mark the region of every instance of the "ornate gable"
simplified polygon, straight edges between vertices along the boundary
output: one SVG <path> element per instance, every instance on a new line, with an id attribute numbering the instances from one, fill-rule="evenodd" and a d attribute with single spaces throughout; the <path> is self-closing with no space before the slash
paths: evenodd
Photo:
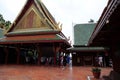
<path id="1" fill-rule="evenodd" d="M 41 17 L 42 15 L 41 16 L 33 4 L 27 11 L 18 23 L 18 25 L 17 23 L 13 30 L 13 32 L 19 32 L 30 31 L 31 29 L 31 31 L 35 30 L 39 30 L 42 31 L 47 29 L 47 30 L 51 29 L 49 30 L 53 29 L 43 21 L 45 20 Z"/>
<path id="2" fill-rule="evenodd" d="M 45 31 L 52 31 L 50 30 L 57 31 L 55 30 L 60 31 L 61 31 L 61 28 L 59 27 L 60 25 L 56 23 L 54 19 L 47 9 L 43 4 L 41 1 L 35 0 L 28 0 L 23 9 L 17 18 L 14 22 L 11 27 L 8 31 L 6 35 L 8 35 L 12 33 L 17 34 L 17 33 L 21 33 L 21 34 L 25 32 L 29 32 L 42 31 L 42 32 Z"/>

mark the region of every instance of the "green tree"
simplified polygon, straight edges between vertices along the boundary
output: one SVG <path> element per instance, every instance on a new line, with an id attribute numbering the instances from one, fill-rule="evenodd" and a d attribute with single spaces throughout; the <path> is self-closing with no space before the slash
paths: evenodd
<path id="1" fill-rule="evenodd" d="M 10 21 L 6 21 L 5 24 L 5 28 L 8 29 L 10 27 L 11 23 Z"/>
<path id="2" fill-rule="evenodd" d="M 0 13 L 0 22 L 3 22 L 4 24 L 5 21 L 2 15 Z"/>
<path id="3" fill-rule="evenodd" d="M 4 28 L 5 24 L 5 21 L 2 15 L 0 13 L 0 28 Z"/>
<path id="4" fill-rule="evenodd" d="M 0 28 L 5 29 L 7 30 L 11 24 L 11 22 L 9 21 L 5 21 L 5 19 L 4 19 L 2 14 L 0 14 Z"/>

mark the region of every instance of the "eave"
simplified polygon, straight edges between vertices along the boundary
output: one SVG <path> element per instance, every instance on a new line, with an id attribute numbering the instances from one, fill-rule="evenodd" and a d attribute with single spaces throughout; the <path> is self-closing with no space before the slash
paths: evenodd
<path id="1" fill-rule="evenodd" d="M 92 41 L 96 36 L 98 33 L 102 28 L 105 24 L 107 20 L 109 20 L 110 15 L 111 15 L 118 4 L 118 0 L 111 0 L 111 2 L 109 2 L 107 6 L 105 8 L 96 26 L 93 33 L 92 34 L 91 39 L 90 37 L 89 43 L 92 43 Z"/>
<path id="2" fill-rule="evenodd" d="M 104 51 L 103 52 L 107 50 L 108 50 L 108 48 L 100 47 L 73 47 L 66 49 L 71 52 L 97 52 L 102 51 L 100 52 Z"/>
<path id="3" fill-rule="evenodd" d="M 66 42 L 66 40 L 59 37 L 59 36 L 53 34 L 49 34 L 45 35 L 46 34 L 42 35 L 33 35 L 25 36 L 27 35 L 23 36 L 15 36 L 7 37 L 0 39 L 0 44 L 13 44 L 26 43 L 34 43 L 32 44 L 37 43 L 51 42 Z"/>
<path id="4" fill-rule="evenodd" d="M 115 31 L 111 31 L 113 32 L 111 33 L 110 29 L 114 28 L 114 29 L 116 28 L 112 26 L 108 27 L 109 25 L 113 24 L 117 24 L 120 22 L 116 23 L 118 22 L 114 23 L 113 22 L 113 17 L 111 17 L 118 14 L 115 14 L 117 9 L 118 9 L 120 2 L 119 0 L 110 0 L 108 3 L 108 4 L 105 8 L 96 26 L 92 34 L 92 35 L 89 40 L 89 45 L 94 45 L 92 44 L 96 45 L 103 46 L 102 44 L 104 44 L 104 46 L 109 46 L 108 40 L 106 42 L 102 39 L 106 39 L 109 38 L 107 39 L 112 39 L 112 37 L 111 37 L 113 33 L 114 35 L 118 35 L 116 34 L 117 32 L 116 33 L 117 29 Z M 103 41 L 97 41 L 101 39 Z M 104 35 L 104 38 L 101 38 L 103 37 Z M 114 42 L 113 39 L 112 41 Z M 108 35 L 110 35 L 111 34 L 111 36 Z M 107 34 L 108 36 L 106 36 Z M 100 37 L 101 35 L 102 37 Z M 95 42 L 96 41 L 98 42 Z"/>

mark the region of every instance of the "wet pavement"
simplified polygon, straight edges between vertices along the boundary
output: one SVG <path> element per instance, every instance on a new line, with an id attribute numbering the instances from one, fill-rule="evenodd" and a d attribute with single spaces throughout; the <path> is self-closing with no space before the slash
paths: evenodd
<path id="1" fill-rule="evenodd" d="M 64 68 L 60 67 L 48 66 L 40 66 L 24 65 L 0 65 L 0 80 L 87 80 L 87 76 L 90 75 L 92 75 L 91 68 L 93 67 L 68 67 Z M 112 69 L 110 68 L 101 68 L 102 70 L 102 75 L 108 75 L 109 73 Z"/>

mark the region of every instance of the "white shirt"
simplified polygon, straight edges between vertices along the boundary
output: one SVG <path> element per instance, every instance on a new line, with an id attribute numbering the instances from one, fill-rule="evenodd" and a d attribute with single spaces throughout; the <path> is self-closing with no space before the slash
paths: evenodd
<path id="1" fill-rule="evenodd" d="M 102 59 L 104 57 L 100 56 L 99 58 L 99 62 L 103 62 Z"/>

